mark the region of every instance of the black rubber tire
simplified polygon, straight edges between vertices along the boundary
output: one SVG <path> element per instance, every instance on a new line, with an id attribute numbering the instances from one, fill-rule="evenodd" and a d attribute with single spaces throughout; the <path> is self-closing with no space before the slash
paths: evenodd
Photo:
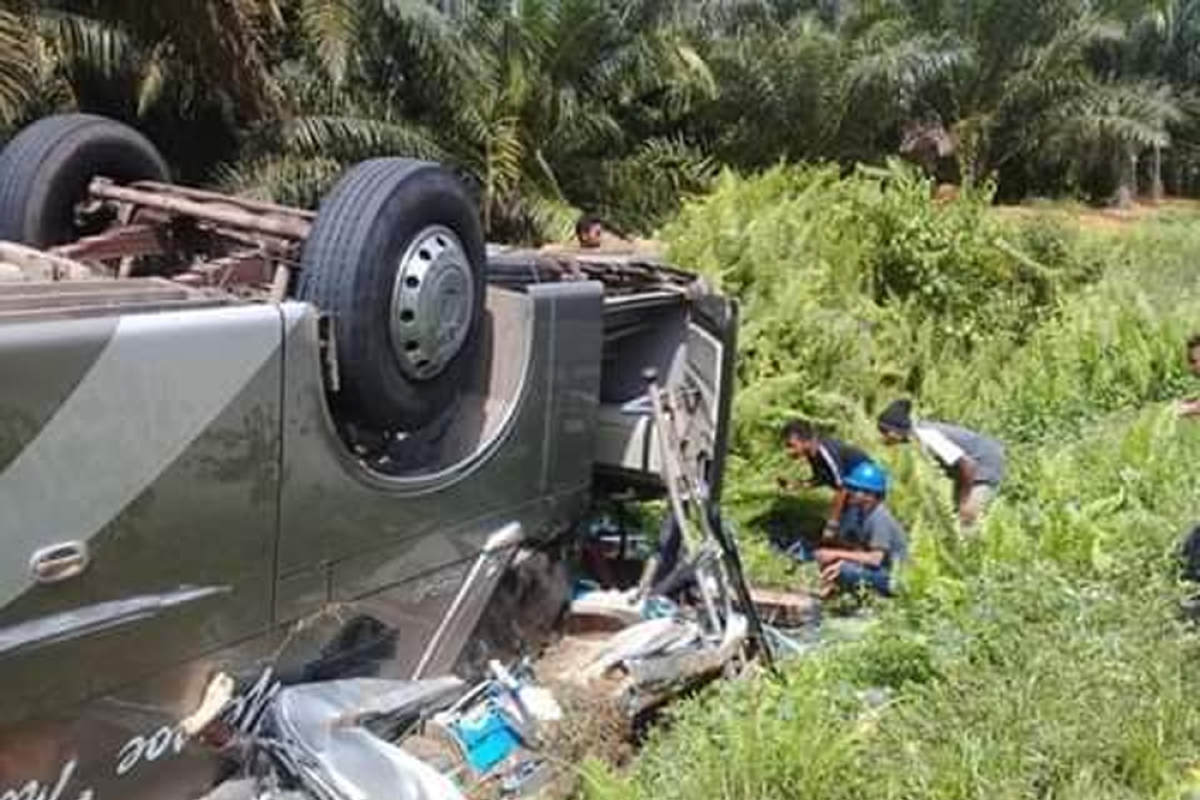
<path id="1" fill-rule="evenodd" d="M 64 243 L 79 237 L 82 232 L 75 227 L 75 208 L 85 199 L 88 185 L 95 177 L 107 177 L 118 183 L 128 183 L 141 180 L 169 181 L 168 167 L 156 148 L 137 131 L 123 124 L 98 116 L 83 114 L 67 114 L 44 118 L 23 129 L 0 151 L 0 238 L 42 248 Z"/>
<path id="2" fill-rule="evenodd" d="M 459 180 L 450 171 L 431 163 L 402 159 L 377 159 L 361 163 L 347 172 L 324 200 L 303 249 L 298 295 L 332 316 L 340 385 L 335 405 L 352 420 L 387 431 L 416 431 L 447 409 L 460 390 L 467 370 L 474 366 L 484 305 L 486 251 L 478 212 Z M 443 225 L 457 235 L 467 256 L 475 292 L 468 330 L 461 349 L 438 374 L 426 380 L 414 381 L 402 372 L 390 335 L 391 296 L 400 259 L 414 236 L 431 225 Z"/>

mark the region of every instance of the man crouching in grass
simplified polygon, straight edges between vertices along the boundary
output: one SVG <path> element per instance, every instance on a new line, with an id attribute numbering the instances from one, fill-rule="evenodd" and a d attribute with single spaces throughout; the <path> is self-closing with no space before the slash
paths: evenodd
<path id="1" fill-rule="evenodd" d="M 847 496 L 836 542 L 816 550 L 815 558 L 821 571 L 821 598 L 827 599 L 846 591 L 854 593 L 864 589 L 872 590 L 883 596 L 892 596 L 894 591 L 893 570 L 907 556 L 906 534 L 884 503 L 887 491 L 887 476 L 883 469 L 874 463 L 866 462 L 857 466 L 844 480 Z"/>

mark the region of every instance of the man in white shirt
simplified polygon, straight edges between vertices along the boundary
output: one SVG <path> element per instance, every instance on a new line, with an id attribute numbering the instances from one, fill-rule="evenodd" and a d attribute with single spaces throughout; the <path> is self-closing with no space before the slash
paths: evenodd
<path id="1" fill-rule="evenodd" d="M 1005 475 L 1005 456 L 1003 446 L 995 440 L 968 429 L 940 422 L 913 421 L 911 400 L 895 400 L 879 417 L 879 428 L 885 444 L 893 445 L 916 440 L 953 482 L 954 490 L 953 498 L 964 534 L 973 532 L 982 515 L 998 491 Z"/>

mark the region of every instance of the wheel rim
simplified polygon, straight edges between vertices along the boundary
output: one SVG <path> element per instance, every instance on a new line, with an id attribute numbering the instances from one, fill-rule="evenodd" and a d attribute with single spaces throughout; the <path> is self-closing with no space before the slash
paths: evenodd
<path id="1" fill-rule="evenodd" d="M 400 260 L 393 291 L 391 314 L 391 337 L 401 370 L 407 377 L 417 380 L 427 380 L 439 374 L 462 348 L 469 333 L 476 301 L 470 261 L 460 240 L 452 231 L 442 226 L 431 226 L 420 231 L 413 239 Z"/>

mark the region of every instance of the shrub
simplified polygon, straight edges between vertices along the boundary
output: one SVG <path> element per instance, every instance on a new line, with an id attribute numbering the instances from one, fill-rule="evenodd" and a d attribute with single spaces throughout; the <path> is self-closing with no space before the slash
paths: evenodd
<path id="1" fill-rule="evenodd" d="M 944 208 L 931 202 L 921 181 L 895 168 L 846 177 L 821 168 L 777 169 L 751 181 L 725 175 L 713 197 L 688 207 L 666 232 L 676 258 L 717 278 L 744 303 L 745 339 L 727 503 L 751 544 L 750 566 L 776 582 L 796 579 L 773 563 L 761 539 L 761 519 L 779 511 L 772 478 L 786 468 L 773 431 L 780 417 L 801 412 L 836 427 L 847 438 L 870 443 L 879 402 L 902 390 L 916 398 L 920 411 L 993 432 L 1006 442 L 1011 474 L 977 541 L 963 544 L 955 531 L 945 480 L 911 447 L 880 453 L 892 471 L 895 487 L 889 502 L 910 531 L 913 558 L 902 574 L 904 590 L 861 641 L 832 645 L 788 667 L 782 677 L 720 686 L 682 705 L 627 775 L 589 766 L 591 800 L 754 800 L 795 797 L 906 800 L 1175 798 L 1195 781 L 1200 718 L 1190 679 L 1198 655 L 1196 631 L 1177 622 L 1173 551 L 1200 498 L 1200 426 L 1181 422 L 1166 403 L 1186 390 L 1181 343 L 1200 314 L 1194 267 L 1200 228 L 1171 217 L 1119 233 L 1082 231 L 1050 215 L 1001 221 L 988 211 L 986 194 Z"/>

